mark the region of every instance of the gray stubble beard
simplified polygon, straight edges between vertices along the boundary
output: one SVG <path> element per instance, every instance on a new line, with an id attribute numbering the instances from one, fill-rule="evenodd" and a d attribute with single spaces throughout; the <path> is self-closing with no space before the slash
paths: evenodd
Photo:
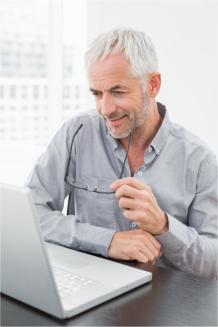
<path id="1" fill-rule="evenodd" d="M 123 133 L 119 135 L 116 135 L 112 133 L 109 127 L 108 128 L 109 133 L 113 138 L 118 139 L 123 139 L 129 137 L 130 133 L 133 135 L 135 131 L 143 125 L 145 119 L 149 120 L 150 112 L 150 100 L 145 91 L 145 95 L 144 108 L 146 108 L 145 112 L 144 110 L 144 114 L 141 118 L 137 125 L 129 128 L 128 130 Z"/>

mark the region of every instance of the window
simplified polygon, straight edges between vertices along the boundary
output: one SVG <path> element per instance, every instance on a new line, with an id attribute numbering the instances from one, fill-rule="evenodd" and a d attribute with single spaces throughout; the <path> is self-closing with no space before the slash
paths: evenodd
<path id="1" fill-rule="evenodd" d="M 86 12 L 87 0 L 0 0 L 0 7 L 0 143 L 1 158 L 0 165 L 0 182 L 23 183 L 35 160 L 43 150 L 55 132 L 64 120 L 72 116 L 75 111 L 86 109 L 87 90 L 83 59 L 86 46 Z"/>
<path id="2" fill-rule="evenodd" d="M 42 128 L 48 131 L 48 126 L 40 124 L 46 118 L 48 118 L 48 111 L 44 110 L 48 100 L 43 95 L 44 88 L 47 87 L 47 67 L 48 59 L 47 55 L 48 39 L 48 14 L 49 4 L 48 0 L 38 1 L 25 0 L 27 1 L 0 1 L 0 8 L 0 96 L 1 108 L 0 131 L 0 137 L 1 141 L 27 142 L 37 144 L 42 144 L 47 136 Z"/>
<path id="3" fill-rule="evenodd" d="M 6 0 L 0 2 L 0 110 L 1 114 L 0 125 L 0 140 L 6 142 L 19 142 L 37 145 L 45 145 L 62 121 L 72 116 L 74 111 L 86 109 L 87 90 L 83 65 L 83 58 L 86 45 L 86 1 L 58 0 Z"/>

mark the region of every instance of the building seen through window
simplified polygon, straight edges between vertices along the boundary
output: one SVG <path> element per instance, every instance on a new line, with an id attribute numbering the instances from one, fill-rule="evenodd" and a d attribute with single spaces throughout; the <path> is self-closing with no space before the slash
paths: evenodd
<path id="1" fill-rule="evenodd" d="M 48 90 L 49 86 L 48 73 L 49 54 L 48 50 L 49 32 L 49 13 L 52 1 L 46 0 L 41 0 L 5 1 L 1 0 L 0 3 L 0 141 L 17 141 L 40 145 L 44 144 L 48 141 L 49 121 L 52 114 L 52 110 L 48 110 Z M 78 54 L 75 50 L 77 47 L 72 37 L 72 42 L 67 44 L 63 44 L 63 81 L 60 81 L 60 87 L 63 87 L 63 106 L 60 108 L 62 120 L 69 118 L 75 110 L 79 110 L 84 109 L 84 103 L 86 88 L 83 82 L 75 80 L 75 67 L 76 57 Z M 71 1 L 71 7 L 74 1 Z"/>

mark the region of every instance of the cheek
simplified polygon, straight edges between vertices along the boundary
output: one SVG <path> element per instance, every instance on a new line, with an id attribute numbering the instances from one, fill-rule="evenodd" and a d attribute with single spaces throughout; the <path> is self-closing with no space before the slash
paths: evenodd
<path id="1" fill-rule="evenodd" d="M 135 106 L 138 110 L 142 110 L 142 108 L 144 108 L 145 101 L 144 98 L 145 97 L 139 96 L 134 98 Z"/>
<path id="2" fill-rule="evenodd" d="M 101 113 L 101 104 L 100 100 L 96 99 L 95 98 L 95 103 L 97 112 L 100 113 Z"/>
<path id="3" fill-rule="evenodd" d="M 114 103 L 116 106 L 125 109 L 123 108 L 128 108 L 129 101 L 127 100 L 129 99 L 123 98 L 116 98 L 115 100 L 114 98 Z"/>
<path id="4" fill-rule="evenodd" d="M 143 107 L 144 101 L 144 97 L 141 95 L 143 94 L 135 93 L 130 96 L 128 98 L 129 106 L 130 104 L 132 108 L 134 108 L 139 109 Z"/>
<path id="5" fill-rule="evenodd" d="M 135 97 L 131 96 L 132 97 L 128 96 L 130 97 L 122 97 L 115 99 L 115 101 L 116 105 L 131 111 L 133 111 L 131 110 L 137 106 L 137 99 Z"/>

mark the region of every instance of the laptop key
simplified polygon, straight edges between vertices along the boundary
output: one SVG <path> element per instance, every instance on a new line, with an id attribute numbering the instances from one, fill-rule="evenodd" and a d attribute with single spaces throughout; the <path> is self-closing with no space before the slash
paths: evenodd
<path id="1" fill-rule="evenodd" d="M 101 283 L 87 278 L 83 276 L 78 275 L 71 272 L 66 271 L 57 267 L 53 267 L 53 271 L 56 283 L 61 297 L 63 298 L 67 296 L 72 295 L 85 288 L 88 288 L 95 285 L 99 284 Z"/>

